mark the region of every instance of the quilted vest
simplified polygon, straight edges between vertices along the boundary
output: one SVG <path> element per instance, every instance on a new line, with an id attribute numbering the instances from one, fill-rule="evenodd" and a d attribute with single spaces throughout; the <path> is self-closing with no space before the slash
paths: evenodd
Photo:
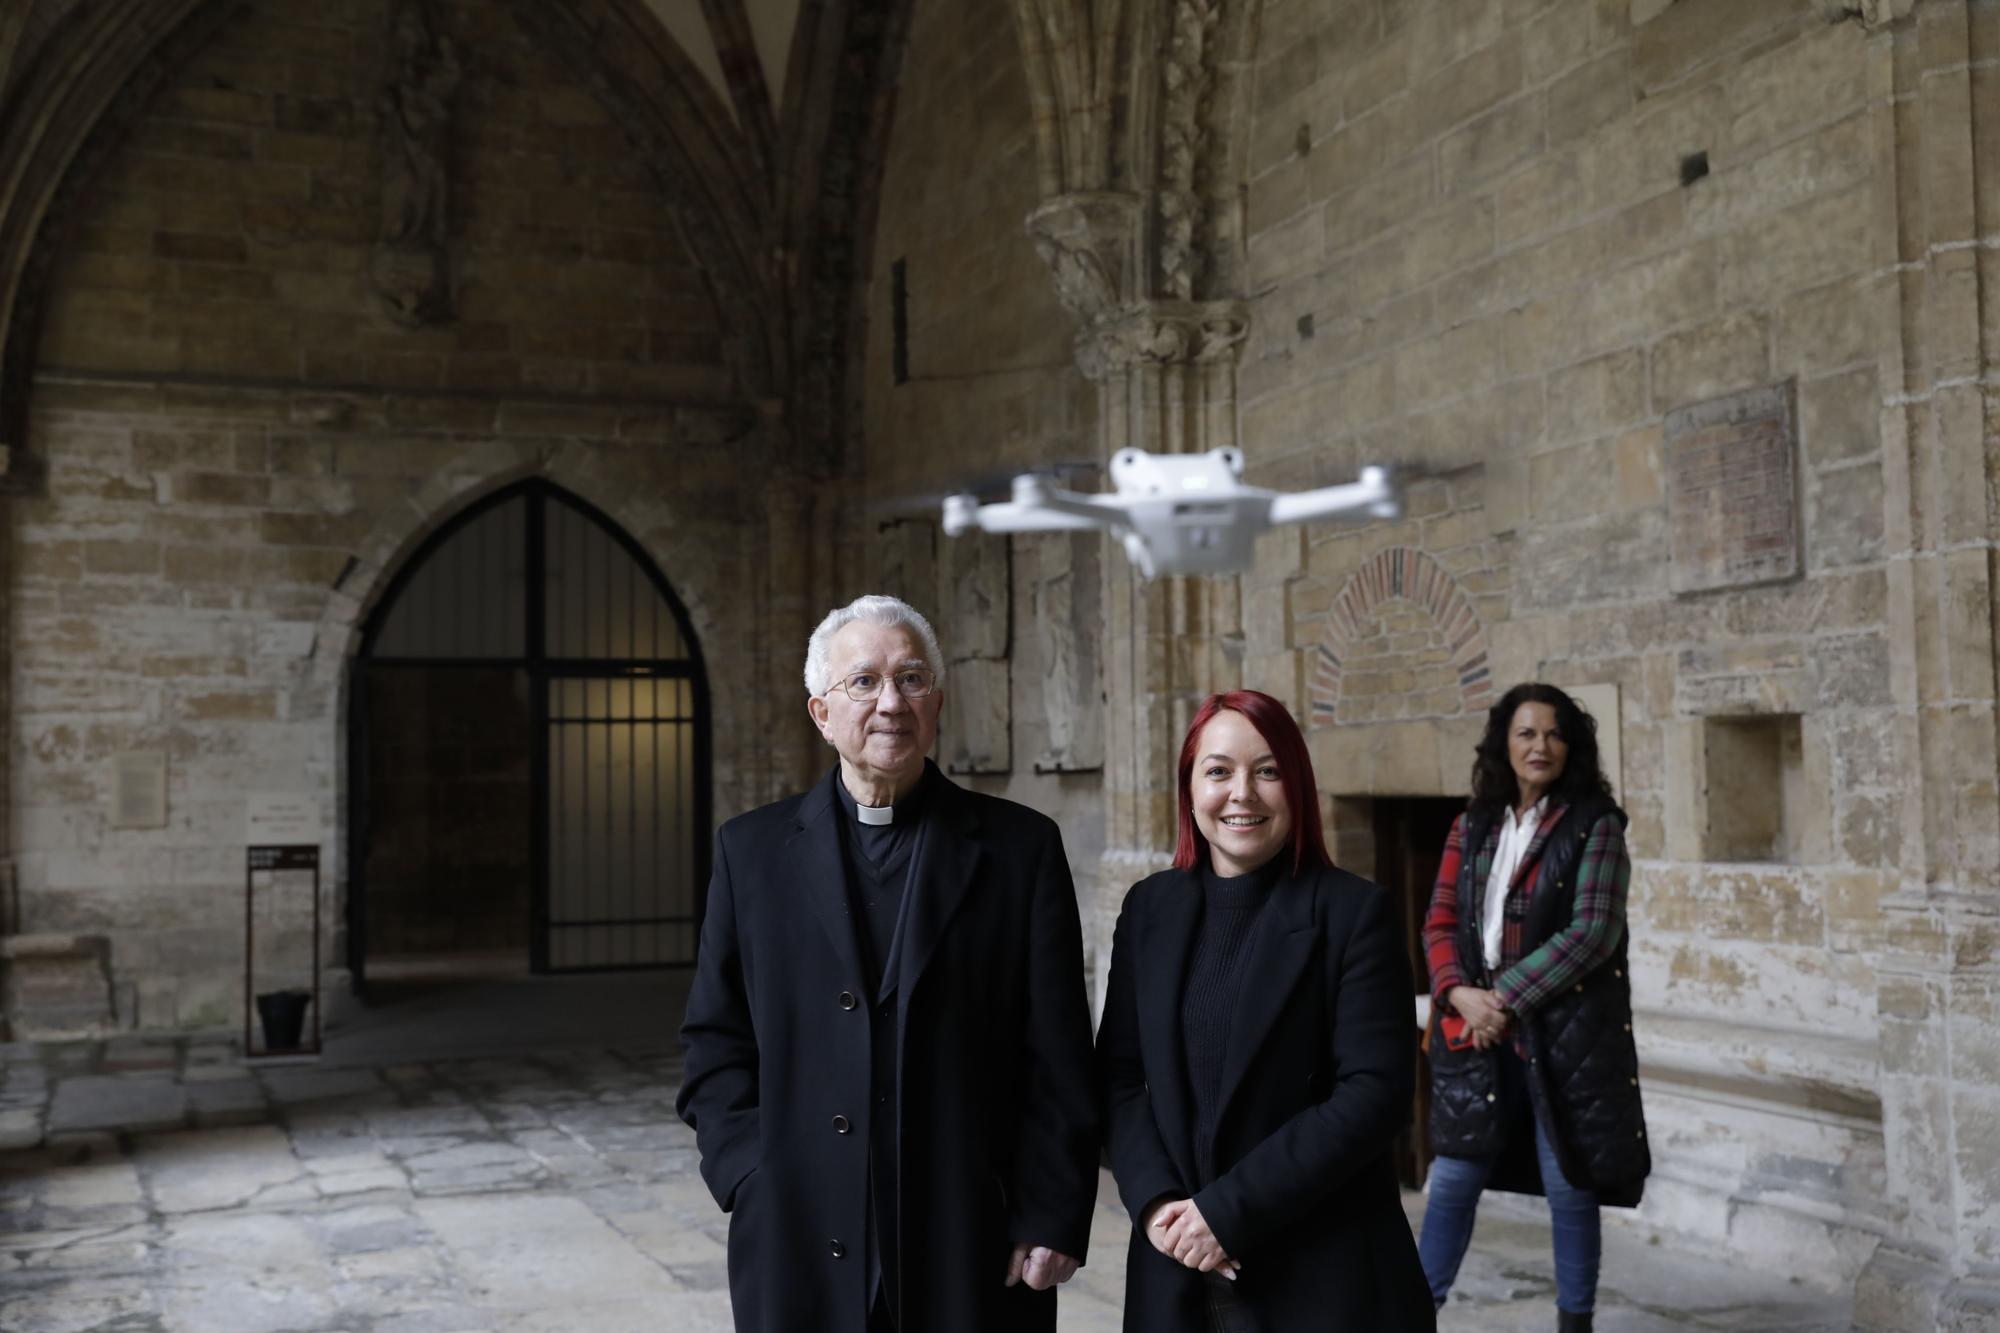
<path id="1" fill-rule="evenodd" d="M 1626 940 L 1622 935 L 1612 955 L 1568 991 L 1549 999 L 1521 1022 L 1534 1115 L 1547 1131 L 1567 1180 L 1574 1186 L 1596 1191 L 1604 1204 L 1635 1206 L 1651 1166 L 1638 1077 Z M 1484 1159 L 1502 1154 L 1510 1127 L 1497 1112 L 1498 1051 L 1449 1051 L 1441 1039 L 1430 1043 L 1434 1093 L 1430 1121 L 1432 1151 L 1440 1155 Z M 1542 849 L 1533 893 L 1523 925 L 1523 957 L 1569 924 L 1575 904 L 1575 870 L 1589 831 L 1603 817 L 1627 818 L 1614 804 L 1600 798 L 1582 801 L 1568 809 Z M 1490 813 L 1473 808 L 1466 815 L 1458 891 L 1460 910 L 1457 949 L 1461 970 L 1472 985 L 1490 986 L 1479 935 L 1475 864 L 1494 823 Z"/>

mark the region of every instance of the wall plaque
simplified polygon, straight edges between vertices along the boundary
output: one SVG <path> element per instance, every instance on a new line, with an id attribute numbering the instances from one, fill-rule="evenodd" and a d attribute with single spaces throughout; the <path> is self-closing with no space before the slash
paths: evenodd
<path id="1" fill-rule="evenodd" d="M 158 829 L 167 825 L 167 757 L 163 751 L 121 752 L 112 758 L 113 778 L 108 826 L 120 829 Z"/>
<path id="2" fill-rule="evenodd" d="M 1668 414 L 1664 426 L 1664 452 L 1671 545 L 1671 587 L 1678 594 L 1790 580 L 1801 574 L 1797 469 L 1797 433 L 1792 384 L 1788 382 L 1684 407 Z"/>

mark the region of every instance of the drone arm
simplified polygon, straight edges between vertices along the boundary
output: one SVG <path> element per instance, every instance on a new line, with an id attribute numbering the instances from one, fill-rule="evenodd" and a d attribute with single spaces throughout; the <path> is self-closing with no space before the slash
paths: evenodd
<path id="1" fill-rule="evenodd" d="M 944 527 L 948 535 L 957 535 L 973 526 L 991 533 L 1040 532 L 1104 528 L 1115 531 L 1130 527 L 1124 513 L 1108 497 L 1090 496 L 1046 486 L 1040 477 L 1030 474 L 1015 478 L 1012 498 L 1009 502 L 980 505 L 969 495 L 952 496 L 945 503 Z"/>
<path id="2" fill-rule="evenodd" d="M 969 497 L 952 497 L 947 501 L 944 527 L 948 535 L 956 536 L 973 529 L 998 534 L 1091 529 L 1105 527 L 1105 519 L 1082 516 L 1056 510 L 1046 505 L 1027 505 L 1016 501 L 981 505 Z"/>
<path id="3" fill-rule="evenodd" d="M 1362 470 L 1359 480 L 1353 483 L 1273 497 L 1268 517 L 1272 524 L 1292 524 L 1319 519 L 1348 518 L 1357 520 L 1398 518 L 1402 511 L 1401 498 L 1390 483 L 1385 468 L 1369 467 Z"/>

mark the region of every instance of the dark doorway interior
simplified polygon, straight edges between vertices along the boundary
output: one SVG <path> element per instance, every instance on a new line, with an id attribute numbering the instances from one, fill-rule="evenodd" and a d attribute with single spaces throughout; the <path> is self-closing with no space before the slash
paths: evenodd
<path id="1" fill-rule="evenodd" d="M 1422 925 L 1452 822 L 1464 808 L 1464 800 L 1445 798 L 1381 798 L 1373 801 L 1376 880 L 1400 896 L 1404 905 L 1405 944 L 1417 995 L 1428 994 L 1428 971 L 1423 948 Z M 1396 1142 L 1398 1176 L 1408 1188 L 1421 1188 L 1431 1159 L 1426 1130 L 1430 1096 L 1429 1071 L 1421 1054 L 1410 1124 Z"/>
<path id="2" fill-rule="evenodd" d="M 367 781 L 371 799 L 365 880 L 370 895 L 366 947 L 378 976 L 401 960 L 426 958 L 463 967 L 475 958 L 487 960 L 492 971 L 526 972 L 531 939 L 532 855 L 529 834 L 534 810 L 530 745 L 532 729 L 526 672 L 502 668 L 437 666 L 428 668 L 370 667 L 367 694 L 370 710 Z"/>

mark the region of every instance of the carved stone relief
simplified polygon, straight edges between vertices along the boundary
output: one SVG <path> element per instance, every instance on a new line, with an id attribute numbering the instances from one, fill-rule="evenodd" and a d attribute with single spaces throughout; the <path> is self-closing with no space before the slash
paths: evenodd
<path id="1" fill-rule="evenodd" d="M 1165 295 L 1182 300 L 1192 300 L 1201 272 L 1208 231 L 1201 172 L 1207 158 L 1208 106 L 1215 83 L 1216 35 L 1226 0 L 1176 0 L 1163 73 L 1162 131 L 1159 198 L 1161 289 Z"/>
<path id="2" fill-rule="evenodd" d="M 1048 200 L 1028 217 L 1027 226 L 1038 253 L 1054 275 L 1059 299 L 1082 324 L 1091 324 L 1123 301 L 1131 279 L 1132 251 L 1141 201 L 1134 195 L 1111 193 L 1071 193 Z"/>
<path id="3" fill-rule="evenodd" d="M 943 584 L 948 612 L 939 628 L 947 663 L 946 686 L 948 703 L 941 728 L 946 771 L 967 774 L 1004 774 L 1012 770 L 1011 717 L 1011 559 L 1006 537 L 971 533 L 953 540 L 943 549 Z"/>
<path id="4" fill-rule="evenodd" d="M 379 102 L 383 136 L 381 165 L 382 215 L 371 268 L 371 278 L 391 320 L 412 328 L 449 322 L 452 317 L 449 253 L 449 154 L 453 100 L 464 73 L 452 41 L 437 34 L 425 0 L 398 0 L 392 12 L 389 62 Z"/>
<path id="5" fill-rule="evenodd" d="M 929 617 L 938 612 L 937 554 L 935 548 L 939 533 L 936 523 L 927 517 L 918 519 L 899 519 L 882 524 L 878 530 L 874 553 L 876 570 L 872 585 L 876 591 L 903 599 Z"/>
<path id="6" fill-rule="evenodd" d="M 1063 533 L 1017 539 L 1033 552 L 1028 586 L 1028 607 L 1039 678 L 1036 685 L 1046 725 L 1046 741 L 1033 762 L 1036 773 L 1102 770 L 1105 760 L 1103 720 L 1105 708 L 1099 649 L 1103 628 L 1102 595 L 1098 558 L 1104 543 L 1096 534 Z"/>

